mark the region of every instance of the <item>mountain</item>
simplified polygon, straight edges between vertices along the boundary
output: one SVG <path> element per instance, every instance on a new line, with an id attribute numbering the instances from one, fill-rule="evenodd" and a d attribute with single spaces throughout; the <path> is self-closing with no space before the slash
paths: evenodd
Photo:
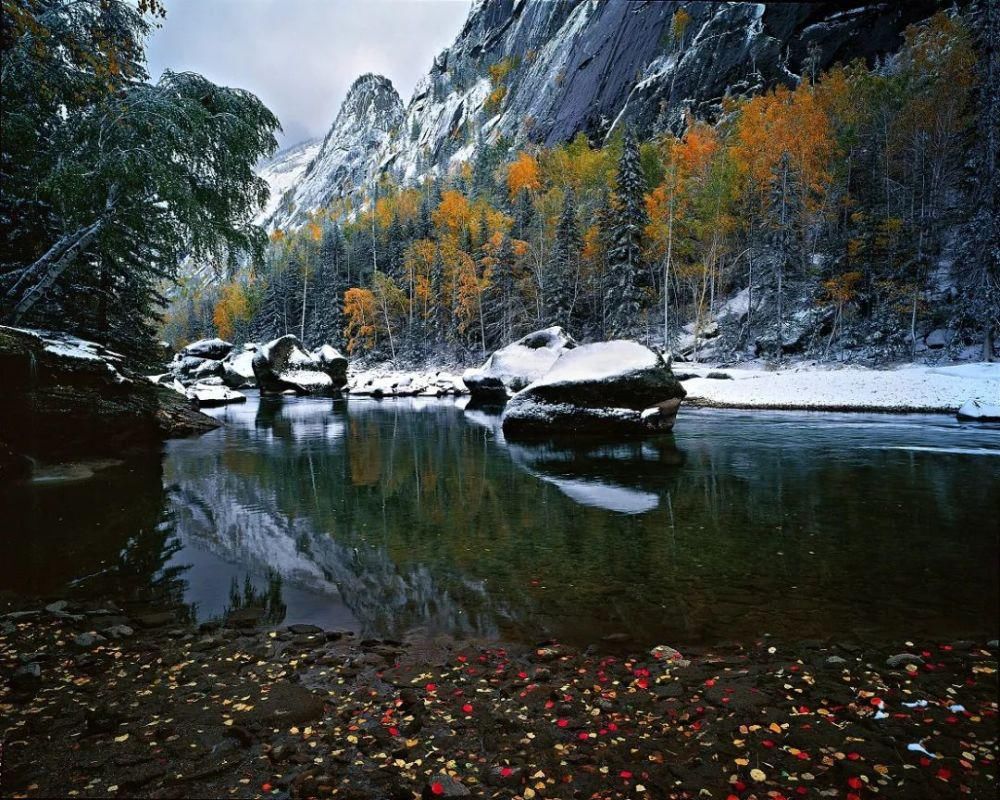
<path id="1" fill-rule="evenodd" d="M 359 195 L 377 173 L 409 181 L 471 159 L 483 142 L 514 148 L 529 143 L 556 144 L 583 132 L 599 143 L 623 121 L 633 124 L 641 136 L 666 127 L 679 133 L 688 110 L 700 117 L 717 118 L 724 97 L 752 94 L 780 83 L 794 85 L 805 72 L 861 57 L 871 62 L 899 49 L 904 27 L 933 13 L 941 4 L 928 0 L 901 3 L 873 2 L 755 3 L 609 1 L 477 0 L 455 42 L 436 57 L 428 73 L 419 81 L 405 111 L 388 79 L 373 75 L 361 76 L 352 87 L 317 157 L 280 204 L 270 223 L 275 226 L 300 225 L 306 212 L 339 197 Z"/>
<path id="2" fill-rule="evenodd" d="M 352 84 L 332 126 L 305 170 L 279 200 L 271 221 L 277 227 L 303 223 L 307 212 L 322 207 L 364 185 L 372 173 L 373 156 L 385 146 L 398 127 L 403 115 L 403 106 L 398 94 L 390 81 L 380 75 L 364 74 Z"/>
<path id="3" fill-rule="evenodd" d="M 275 212 L 284 194 L 298 182 L 310 165 L 322 146 L 323 140 L 315 137 L 283 149 L 257 167 L 257 173 L 269 183 L 271 194 L 268 202 L 258 215 L 256 221 L 261 224 L 267 221 Z"/>

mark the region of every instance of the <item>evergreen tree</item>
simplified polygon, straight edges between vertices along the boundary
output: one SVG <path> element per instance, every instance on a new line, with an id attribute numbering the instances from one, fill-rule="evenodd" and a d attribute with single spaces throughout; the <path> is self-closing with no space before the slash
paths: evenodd
<path id="1" fill-rule="evenodd" d="M 575 196 L 572 188 L 568 188 L 565 194 L 563 208 L 557 228 L 555 245 L 551 262 L 553 267 L 552 272 L 548 280 L 548 294 L 547 309 L 550 319 L 568 330 L 576 301 L 580 253 L 582 245 L 577 223 Z"/>
<path id="2" fill-rule="evenodd" d="M 85 333 L 95 330 L 106 343 L 131 354 L 156 348 L 151 334 L 162 299 L 159 287 L 174 278 L 181 256 L 212 265 L 231 265 L 233 253 L 261 253 L 267 238 L 251 219 L 268 192 L 266 184 L 253 170 L 258 160 L 274 151 L 277 120 L 251 93 L 217 86 L 197 74 L 165 72 L 156 84 L 149 83 L 143 65 L 142 41 L 150 26 L 139 11 L 123 0 L 80 0 L 71 4 L 13 0 L 2 7 L 4 33 L 2 99 L 5 126 L 0 161 L 9 172 L 0 183 L 0 216 L 3 238 L 15 244 L 0 262 L 0 315 L 10 322 L 37 322 L 59 316 L 61 328 Z M 19 223 L 30 213 L 30 226 Z"/>
<path id="3" fill-rule="evenodd" d="M 609 281 L 607 302 L 609 309 L 609 334 L 618 337 L 627 336 L 638 324 L 641 311 L 641 285 L 643 268 L 642 251 L 642 235 L 648 221 L 644 202 L 645 186 L 638 145 L 633 131 L 630 127 L 625 130 L 622 154 L 619 162 L 611 231 L 611 242 L 608 254 Z"/>

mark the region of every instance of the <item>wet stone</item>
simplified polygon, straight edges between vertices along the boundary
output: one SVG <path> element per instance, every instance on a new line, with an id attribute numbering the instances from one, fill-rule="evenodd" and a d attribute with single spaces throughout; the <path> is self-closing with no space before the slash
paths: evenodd
<path id="1" fill-rule="evenodd" d="M 422 791 L 422 796 L 423 800 L 432 800 L 439 797 L 462 797 L 470 795 L 470 791 L 464 784 L 445 774 L 441 774 L 431 778 Z"/>
<path id="2" fill-rule="evenodd" d="M 910 653 L 901 653 L 893 655 L 886 659 L 886 666 L 892 669 L 897 669 L 910 664 L 921 665 L 925 663 L 923 658 L 917 655 Z"/>
<path id="3" fill-rule="evenodd" d="M 31 662 L 15 670 L 11 679 L 11 687 L 18 691 L 32 691 L 40 687 L 42 674 L 40 665 L 36 662 Z"/>
<path id="4" fill-rule="evenodd" d="M 288 626 L 288 631 L 293 634 L 300 635 L 315 634 L 319 635 L 324 633 L 320 627 L 309 624 L 293 624 Z"/>

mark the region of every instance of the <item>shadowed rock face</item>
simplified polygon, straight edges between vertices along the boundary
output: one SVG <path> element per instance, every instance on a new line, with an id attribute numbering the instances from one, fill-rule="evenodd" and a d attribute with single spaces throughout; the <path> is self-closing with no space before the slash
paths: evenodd
<path id="1" fill-rule="evenodd" d="M 146 447 L 166 438 L 204 432 L 218 427 L 218 422 L 194 410 L 188 401 L 171 389 L 158 386 L 129 370 L 123 357 L 97 344 L 55 332 L 24 330 L 0 326 L 0 372 L 4 377 L 4 388 L 0 402 L 1 435 L 13 451 L 45 458 L 64 458 L 119 453 L 123 448 Z"/>

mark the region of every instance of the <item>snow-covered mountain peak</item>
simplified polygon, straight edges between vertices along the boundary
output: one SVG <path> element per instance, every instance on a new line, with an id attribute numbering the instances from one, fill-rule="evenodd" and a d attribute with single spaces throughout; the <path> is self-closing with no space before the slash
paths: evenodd
<path id="1" fill-rule="evenodd" d="M 333 123 L 316 154 L 294 186 L 282 196 L 268 222 L 271 228 L 297 226 L 303 222 L 308 212 L 329 205 L 334 201 L 352 194 L 368 184 L 376 162 L 375 156 L 397 129 L 403 116 L 403 105 L 391 81 L 380 75 L 368 73 L 356 79 L 349 90 Z"/>

